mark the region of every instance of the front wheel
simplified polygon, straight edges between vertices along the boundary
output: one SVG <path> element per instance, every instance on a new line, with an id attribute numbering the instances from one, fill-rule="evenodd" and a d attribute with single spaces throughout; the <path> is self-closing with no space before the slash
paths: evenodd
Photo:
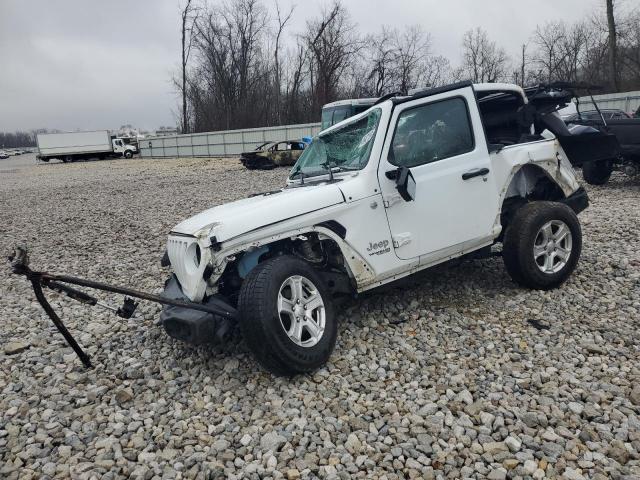
<path id="1" fill-rule="evenodd" d="M 558 202 L 536 201 L 525 205 L 517 211 L 505 233 L 503 247 L 503 258 L 507 271 L 515 282 L 529 288 L 547 290 L 561 285 L 573 272 L 581 255 L 582 239 L 580 223 L 574 211 L 566 205 Z"/>
<path id="2" fill-rule="evenodd" d="M 275 375 L 287 376 L 314 371 L 326 363 L 334 348 L 337 335 L 337 326 L 332 307 L 330 294 L 321 276 L 306 262 L 295 257 L 285 255 L 264 261 L 256 266 L 245 279 L 240 290 L 238 305 L 240 330 L 249 348 L 260 365 Z"/>
<path id="3" fill-rule="evenodd" d="M 133 157 L 133 153 L 129 150 L 127 150 L 126 152 L 125 150 L 124 156 L 125 158 L 130 159 Z"/>
<path id="4" fill-rule="evenodd" d="M 604 185 L 609 179 L 613 170 L 613 166 L 612 162 L 608 160 L 602 161 L 590 161 L 583 164 L 582 169 L 584 180 L 591 185 Z"/>

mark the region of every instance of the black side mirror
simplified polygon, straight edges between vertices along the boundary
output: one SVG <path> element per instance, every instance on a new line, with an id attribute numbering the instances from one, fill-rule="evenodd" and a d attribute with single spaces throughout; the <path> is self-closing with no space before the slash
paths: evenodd
<path id="1" fill-rule="evenodd" d="M 408 167 L 400 167 L 397 174 L 396 179 L 396 187 L 398 192 L 402 198 L 406 201 L 411 201 L 415 200 L 416 190 L 416 183 L 411 171 Z"/>

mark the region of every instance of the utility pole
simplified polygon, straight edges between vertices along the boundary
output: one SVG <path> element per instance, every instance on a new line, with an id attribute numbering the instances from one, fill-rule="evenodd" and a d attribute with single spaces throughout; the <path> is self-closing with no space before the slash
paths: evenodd
<path id="1" fill-rule="evenodd" d="M 526 57 L 526 44 L 522 44 L 522 53 L 521 74 L 521 85 L 524 89 L 525 85 L 525 77 Z"/>
<path id="2" fill-rule="evenodd" d="M 611 86 L 615 92 L 619 92 L 618 71 L 618 66 L 617 35 L 614 11 L 614 0 L 606 0 L 606 9 L 609 39 L 609 78 Z"/>

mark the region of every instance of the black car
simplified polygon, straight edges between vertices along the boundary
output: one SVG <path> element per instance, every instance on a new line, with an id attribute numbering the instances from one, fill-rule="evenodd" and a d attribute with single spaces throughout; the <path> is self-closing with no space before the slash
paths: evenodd
<path id="1" fill-rule="evenodd" d="M 605 184 L 609 179 L 613 170 L 619 170 L 630 176 L 640 174 L 640 118 L 634 118 L 622 110 L 608 109 L 601 109 L 602 116 L 595 110 L 576 113 L 562 118 L 568 126 L 572 133 L 584 132 L 589 129 L 615 135 L 619 147 L 610 159 L 585 163 L 582 168 L 585 181 L 590 184 L 597 185 Z"/>

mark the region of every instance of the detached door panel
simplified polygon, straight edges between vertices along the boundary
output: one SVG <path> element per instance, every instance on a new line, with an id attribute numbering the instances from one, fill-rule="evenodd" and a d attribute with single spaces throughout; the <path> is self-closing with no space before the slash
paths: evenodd
<path id="1" fill-rule="evenodd" d="M 470 86 L 455 91 L 415 100 L 396 107 L 392 118 L 392 129 L 386 141 L 378 174 L 381 190 L 385 199 L 386 212 L 397 256 L 402 259 L 410 259 L 490 235 L 497 213 L 497 195 L 488 151 L 474 93 Z M 416 182 L 416 198 L 408 202 L 397 198 L 396 183 L 384 174 L 403 166 L 409 167 Z"/>

